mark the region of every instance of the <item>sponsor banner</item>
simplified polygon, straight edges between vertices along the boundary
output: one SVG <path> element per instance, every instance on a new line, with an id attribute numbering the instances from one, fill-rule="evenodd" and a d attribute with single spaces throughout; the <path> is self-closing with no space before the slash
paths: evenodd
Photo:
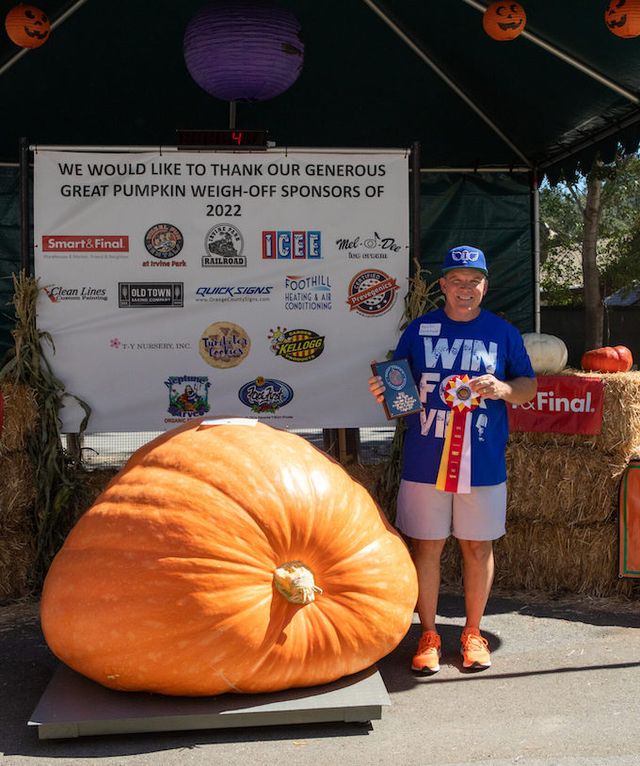
<path id="1" fill-rule="evenodd" d="M 55 352 L 44 349 L 52 368 L 67 390 L 91 405 L 90 432 L 165 430 L 192 417 L 256 417 L 286 428 L 330 428 L 387 425 L 385 413 L 366 389 L 371 359 L 383 359 L 398 341 L 409 274 L 409 158 L 406 150 L 286 150 L 190 152 L 118 151 L 99 152 L 78 150 L 39 150 L 34 159 L 34 262 L 41 289 L 37 309 L 39 329 L 52 335 Z M 74 432 L 84 414 L 70 400 L 61 413 L 63 432 Z"/>
<path id="2" fill-rule="evenodd" d="M 604 392 L 604 382 L 600 379 L 578 376 L 541 376 L 537 377 L 538 387 L 536 397 L 531 401 L 522 405 L 508 405 L 510 431 L 541 432 L 594 435 L 601 433 Z"/>

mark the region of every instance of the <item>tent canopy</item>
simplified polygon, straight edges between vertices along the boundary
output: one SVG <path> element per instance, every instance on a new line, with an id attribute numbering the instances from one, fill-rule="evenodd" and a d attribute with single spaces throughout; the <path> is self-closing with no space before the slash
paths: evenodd
<path id="1" fill-rule="evenodd" d="M 614 36 L 603 22 L 606 3 L 580 0 L 522 0 L 528 16 L 525 34 L 510 42 L 492 41 L 482 29 L 482 12 L 488 0 L 441 0 L 437 3 L 414 0 L 278 0 L 300 19 L 305 47 L 305 63 L 298 81 L 285 93 L 267 102 L 237 105 L 236 127 L 267 129 L 279 146 L 376 147 L 405 146 L 420 141 L 423 168 L 533 168 L 555 180 L 561 170 L 567 173 L 588 168 L 597 150 L 610 157 L 620 140 L 627 150 L 636 150 L 640 139 L 640 38 L 624 39 Z M 0 162 L 16 162 L 20 136 L 40 145 L 175 145 L 177 128 L 217 129 L 229 127 L 229 105 L 204 93 L 190 77 L 183 62 L 183 32 L 189 19 L 205 0 L 113 4 L 110 0 L 42 1 L 39 5 L 55 23 L 50 38 L 41 48 L 22 54 L 2 30 L 0 49 L 0 86 L 3 104 L 0 137 Z M 16 2 L 0 0 L 2 17 Z"/>

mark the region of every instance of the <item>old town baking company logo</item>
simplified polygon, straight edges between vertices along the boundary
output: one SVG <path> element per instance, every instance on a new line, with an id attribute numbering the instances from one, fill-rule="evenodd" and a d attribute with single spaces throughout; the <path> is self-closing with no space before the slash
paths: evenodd
<path id="1" fill-rule="evenodd" d="M 197 376 L 182 375 L 178 376 L 170 376 L 164 383 L 168 390 L 169 402 L 167 411 L 171 417 L 165 418 L 165 422 L 180 422 L 190 418 L 205 415 L 210 409 L 208 398 L 209 389 L 211 385 L 208 376 Z"/>
<path id="2" fill-rule="evenodd" d="M 267 260 L 318 260 L 322 258 L 321 235 L 320 230 L 268 230 L 262 232 L 262 259 Z"/>
<path id="3" fill-rule="evenodd" d="M 271 330 L 268 336 L 270 347 L 273 353 L 292 362 L 307 362 L 317 359 L 322 353 L 324 349 L 325 336 L 321 336 L 311 330 L 303 329 L 288 330 L 279 326 Z"/>
<path id="4" fill-rule="evenodd" d="M 246 267 L 247 259 L 243 254 L 244 242 L 241 232 L 233 225 L 226 223 L 220 223 L 212 227 L 207 233 L 205 239 L 205 254 L 202 258 L 202 267 Z"/>
<path id="5" fill-rule="evenodd" d="M 85 285 L 78 287 L 70 287 L 62 285 L 50 285 L 42 287 L 42 290 L 52 303 L 57 304 L 69 301 L 108 301 L 107 291 L 105 288 L 101 288 L 90 285 Z"/>
<path id="6" fill-rule="evenodd" d="M 187 265 L 185 259 L 174 260 L 182 250 L 184 243 L 183 233 L 175 226 L 169 223 L 156 223 L 146 231 L 144 238 L 145 248 L 154 260 L 147 260 L 142 263 L 143 267 L 160 267 L 164 266 L 183 267 Z"/>
<path id="7" fill-rule="evenodd" d="M 281 380 L 260 377 L 246 383 L 240 388 L 238 394 L 240 401 L 256 413 L 272 413 L 289 403 L 293 399 L 294 393 L 290 385 Z"/>
<path id="8" fill-rule="evenodd" d="M 118 304 L 120 308 L 179 307 L 184 307 L 184 284 L 180 282 L 118 282 Z"/>
<path id="9" fill-rule="evenodd" d="M 346 253 L 349 259 L 362 260 L 384 260 L 402 251 L 403 247 L 394 237 L 386 236 L 382 235 L 377 232 L 373 232 L 372 234 L 364 236 L 351 236 L 338 238 L 335 243 L 339 252 Z"/>
<path id="10" fill-rule="evenodd" d="M 381 270 L 373 269 L 367 269 L 357 273 L 349 283 L 347 303 L 351 311 L 355 311 L 362 316 L 371 317 L 379 316 L 389 311 L 395 302 L 399 288 L 396 280 Z"/>
<path id="11" fill-rule="evenodd" d="M 232 322 L 220 321 L 208 326 L 202 334 L 199 341 L 199 353 L 206 363 L 213 367 L 220 368 L 230 368 L 239 365 L 247 356 L 251 347 L 251 341 L 246 331 L 240 326 Z"/>
<path id="12" fill-rule="evenodd" d="M 129 237 L 124 235 L 43 235 L 41 249 L 44 257 L 71 258 L 77 259 L 90 258 L 94 259 L 105 258 L 126 258 L 129 251 Z"/>

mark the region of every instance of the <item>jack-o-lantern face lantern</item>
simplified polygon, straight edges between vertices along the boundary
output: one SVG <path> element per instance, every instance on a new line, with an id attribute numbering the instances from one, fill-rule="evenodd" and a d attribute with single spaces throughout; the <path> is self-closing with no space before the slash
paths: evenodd
<path id="1" fill-rule="evenodd" d="M 617 36 L 625 38 L 637 37 L 640 33 L 640 0 L 611 0 L 605 12 L 605 23 L 610 32 Z"/>
<path id="2" fill-rule="evenodd" d="M 31 5 L 19 4 L 9 11 L 5 19 L 5 29 L 10 39 L 17 45 L 24 48 L 36 48 L 42 45 L 48 39 L 50 32 L 50 23 L 46 14 L 41 10 Z"/>
<path id="3" fill-rule="evenodd" d="M 490 4 L 487 8 L 483 16 L 483 27 L 486 34 L 496 40 L 511 40 L 519 36 L 524 30 L 526 23 L 526 14 L 523 7 L 518 3 L 497 1 Z"/>

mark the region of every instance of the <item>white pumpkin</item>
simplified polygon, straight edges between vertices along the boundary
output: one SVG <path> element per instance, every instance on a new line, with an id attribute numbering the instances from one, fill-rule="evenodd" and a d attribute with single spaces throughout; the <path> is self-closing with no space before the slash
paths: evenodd
<path id="1" fill-rule="evenodd" d="M 556 374 L 565 368 L 568 357 L 568 350 L 563 340 L 557 336 L 540 333 L 524 333 L 522 337 L 535 374 Z"/>

